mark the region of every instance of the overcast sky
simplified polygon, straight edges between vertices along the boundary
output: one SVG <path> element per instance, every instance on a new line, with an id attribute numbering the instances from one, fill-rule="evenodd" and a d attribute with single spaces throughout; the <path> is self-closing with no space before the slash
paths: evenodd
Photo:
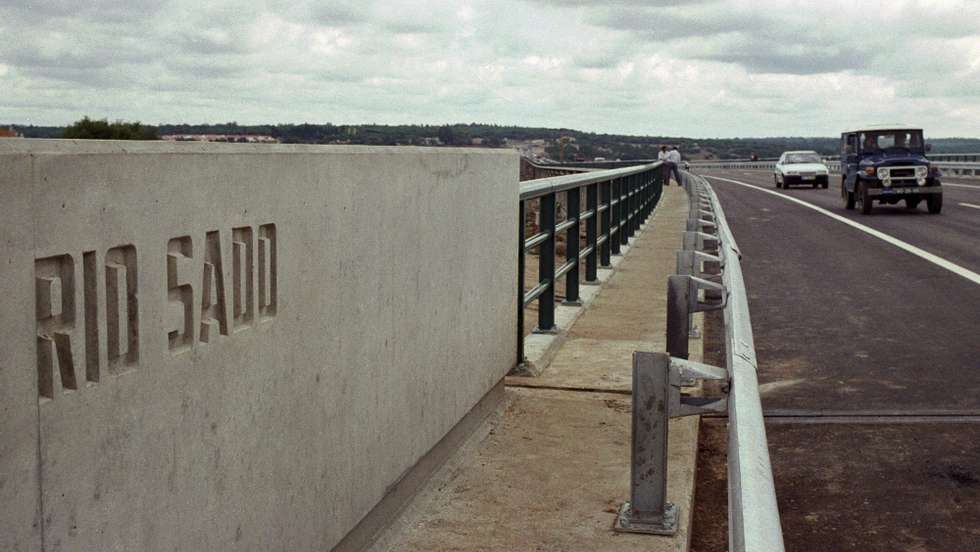
<path id="1" fill-rule="evenodd" d="M 83 116 L 148 122 L 333 123 L 421 123 L 476 122 L 574 128 L 600 132 L 707 137 L 717 136 L 834 135 L 847 126 L 884 122 L 902 122 L 925 126 L 928 136 L 980 136 L 980 0 L 824 0 L 804 2 L 769 0 L 605 0 L 527 0 L 391 2 L 308 0 L 0 0 L 0 122 L 66 124 Z"/>

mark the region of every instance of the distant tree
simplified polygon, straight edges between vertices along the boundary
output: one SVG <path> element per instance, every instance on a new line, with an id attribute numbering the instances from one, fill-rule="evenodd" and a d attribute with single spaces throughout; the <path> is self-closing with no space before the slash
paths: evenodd
<path id="1" fill-rule="evenodd" d="M 64 138 L 73 139 L 137 140 L 159 140 L 159 134 L 156 127 L 143 125 L 139 122 L 127 122 L 118 120 L 110 124 L 107 119 L 93 120 L 87 116 L 67 127 L 64 132 Z"/>
<path id="2" fill-rule="evenodd" d="M 442 144 L 447 145 L 452 145 L 455 139 L 455 135 L 451 126 L 446 125 L 439 128 L 438 133 L 438 137 Z"/>

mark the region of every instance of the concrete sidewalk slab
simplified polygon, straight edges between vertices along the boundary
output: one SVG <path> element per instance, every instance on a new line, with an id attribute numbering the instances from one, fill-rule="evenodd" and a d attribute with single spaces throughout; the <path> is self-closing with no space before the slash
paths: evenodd
<path id="1" fill-rule="evenodd" d="M 505 406 L 437 476 L 389 535 L 378 542 L 372 550 L 383 551 L 538 551 L 605 550 L 654 552 L 687 550 L 691 502 L 690 482 L 693 478 L 697 427 L 690 419 L 674 420 L 670 424 L 668 498 L 681 507 L 683 521 L 678 535 L 672 538 L 613 532 L 612 525 L 616 513 L 629 491 L 630 396 L 521 388 L 509 388 Z"/>
<path id="2" fill-rule="evenodd" d="M 628 498 L 630 481 L 631 387 L 632 355 L 634 351 L 664 351 L 666 316 L 666 279 L 675 269 L 675 256 L 686 221 L 687 199 L 681 188 L 667 188 L 654 217 L 650 219 L 588 309 L 584 309 L 539 377 L 508 377 L 504 404 L 432 479 L 394 525 L 373 546 L 374 551 L 536 550 L 549 551 L 642 550 L 646 552 L 683 551 L 689 548 L 699 422 L 697 417 L 670 420 L 668 498 L 680 509 L 679 532 L 672 537 L 616 533 L 612 527 L 620 504 Z M 691 359 L 701 359 L 701 341 L 691 340 Z"/>

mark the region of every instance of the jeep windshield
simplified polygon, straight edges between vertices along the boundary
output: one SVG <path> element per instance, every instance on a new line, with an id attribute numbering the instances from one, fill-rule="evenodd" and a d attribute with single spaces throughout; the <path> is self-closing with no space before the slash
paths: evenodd
<path id="1" fill-rule="evenodd" d="M 859 142 L 861 146 L 861 153 L 879 153 L 924 152 L 924 144 L 921 130 L 887 130 L 885 131 L 865 131 L 860 133 Z"/>
<path id="2" fill-rule="evenodd" d="M 819 155 L 810 153 L 801 153 L 799 154 L 787 154 L 784 163 L 787 164 L 812 164 L 823 163 Z"/>

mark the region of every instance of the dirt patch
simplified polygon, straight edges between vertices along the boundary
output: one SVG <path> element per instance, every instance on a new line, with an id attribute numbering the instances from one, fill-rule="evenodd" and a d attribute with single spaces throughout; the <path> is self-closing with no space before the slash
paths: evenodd
<path id="1" fill-rule="evenodd" d="M 625 400 L 613 399 L 605 399 L 604 402 L 605 406 L 618 412 L 627 413 L 631 413 L 632 411 L 630 402 Z"/>
<path id="2" fill-rule="evenodd" d="M 694 507 L 693 511 L 691 552 L 724 552 L 728 551 L 727 472 L 727 420 L 718 418 L 703 418 L 700 426 Z M 721 311 L 711 311 L 705 314 L 704 343 L 704 363 L 720 366 L 725 366 L 725 357 L 723 316 Z M 708 380 L 704 385 L 705 395 L 712 396 L 721 394 L 720 383 Z"/>

